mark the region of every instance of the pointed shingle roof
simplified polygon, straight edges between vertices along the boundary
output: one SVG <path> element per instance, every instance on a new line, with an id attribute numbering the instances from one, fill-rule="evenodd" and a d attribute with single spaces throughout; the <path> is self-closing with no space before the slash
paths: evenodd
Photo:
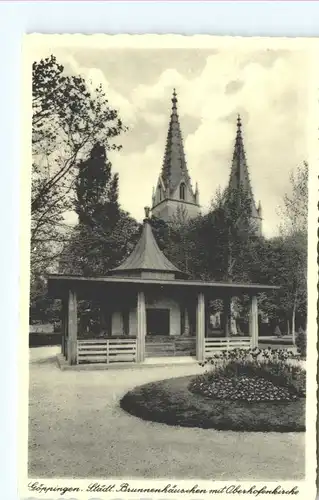
<path id="1" fill-rule="evenodd" d="M 174 273 L 174 277 L 185 277 L 186 274 L 179 270 L 175 265 L 171 263 L 159 248 L 153 234 L 150 222 L 148 215 L 149 209 L 145 209 L 146 213 L 146 219 L 145 217 L 141 236 L 137 244 L 132 252 L 126 260 L 119 266 L 109 271 L 112 275 L 117 274 L 121 274 L 129 272 L 139 273 L 145 271 L 155 273 L 166 273 L 170 274 Z"/>

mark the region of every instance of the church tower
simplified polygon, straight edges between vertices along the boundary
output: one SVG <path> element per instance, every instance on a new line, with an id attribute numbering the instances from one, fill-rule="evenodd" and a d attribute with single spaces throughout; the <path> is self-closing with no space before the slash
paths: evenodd
<path id="1" fill-rule="evenodd" d="M 155 189 L 153 189 L 152 204 L 152 214 L 156 217 L 161 219 L 167 222 L 180 209 L 188 218 L 193 218 L 200 214 L 199 193 L 197 185 L 195 191 L 193 190 L 186 162 L 182 137 L 177 108 L 177 96 L 174 88 L 172 100 L 172 107 L 164 157 L 162 169 Z"/>
<path id="2" fill-rule="evenodd" d="M 237 122 L 237 130 L 233 155 L 229 184 L 229 189 L 238 189 L 241 187 L 246 191 L 247 195 L 251 201 L 251 211 L 253 222 L 255 229 L 256 236 L 262 236 L 262 210 L 260 201 L 257 208 L 255 203 L 246 160 L 246 156 L 244 148 L 242 132 L 242 125 L 240 115 L 238 115 Z"/>

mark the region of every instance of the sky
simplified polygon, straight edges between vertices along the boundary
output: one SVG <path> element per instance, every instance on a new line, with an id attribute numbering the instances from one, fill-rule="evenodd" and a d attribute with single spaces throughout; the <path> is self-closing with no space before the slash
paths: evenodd
<path id="1" fill-rule="evenodd" d="M 261 202 L 263 211 L 263 233 L 270 238 L 277 233 L 279 221 L 278 210 L 285 192 L 289 191 L 289 173 L 308 158 L 307 145 L 308 91 L 308 60 L 303 49 L 273 48 L 255 48 L 253 42 L 248 48 L 238 45 L 203 48 L 155 48 L 115 47 L 104 47 L 103 43 L 96 46 L 74 45 L 38 47 L 34 55 L 34 61 L 53 53 L 68 73 L 82 75 L 93 89 L 101 83 L 107 95 L 110 106 L 118 110 L 119 115 L 129 130 L 120 137 L 122 151 L 109 153 L 113 168 L 120 176 L 120 200 L 122 207 L 138 220 L 143 218 L 144 206 L 151 204 L 152 187 L 156 184 L 162 165 L 171 108 L 171 95 L 175 86 L 178 98 L 178 109 L 185 148 L 186 159 L 193 186 L 198 182 L 202 212 L 207 211 L 214 194 L 219 187 L 226 187 L 229 177 L 236 130 L 236 117 L 239 112 L 242 118 L 242 128 L 247 162 L 256 202 Z M 69 222 L 75 218 L 72 214 L 68 214 Z"/>

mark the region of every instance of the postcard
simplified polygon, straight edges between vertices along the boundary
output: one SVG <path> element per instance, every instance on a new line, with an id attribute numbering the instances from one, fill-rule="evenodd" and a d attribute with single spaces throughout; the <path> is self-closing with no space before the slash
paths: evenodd
<path id="1" fill-rule="evenodd" d="M 22 89 L 23 153 L 21 173 L 21 321 L 19 362 L 19 497 L 45 499 L 286 498 L 316 498 L 316 450 L 317 280 L 316 239 L 318 184 L 316 163 L 318 158 L 318 41 L 313 39 L 298 39 L 163 35 L 52 35 L 32 34 L 24 36 Z"/>

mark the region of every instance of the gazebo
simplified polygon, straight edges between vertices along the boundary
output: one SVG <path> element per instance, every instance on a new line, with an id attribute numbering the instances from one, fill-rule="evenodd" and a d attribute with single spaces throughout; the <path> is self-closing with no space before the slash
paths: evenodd
<path id="1" fill-rule="evenodd" d="M 156 243 L 152 230 L 149 217 L 149 209 L 145 209 L 145 216 L 141 236 L 134 250 L 122 264 L 102 277 L 87 277 L 71 275 L 52 274 L 48 276 L 48 295 L 62 300 L 62 354 L 68 364 L 75 365 L 82 363 L 144 363 L 149 358 L 169 356 L 173 359 L 182 356 L 190 356 L 202 361 L 215 350 L 254 347 L 258 345 L 258 317 L 257 294 L 273 290 L 278 287 L 256 284 L 236 283 L 192 280 L 167 259 Z M 78 300 L 98 298 L 102 306 L 105 329 L 100 335 L 83 337 L 83 332 L 78 332 Z M 230 337 L 231 302 L 233 297 L 248 295 L 250 302 L 249 330 L 247 336 Z M 208 302 L 220 298 L 224 305 L 224 318 L 223 327 L 218 337 L 210 335 L 209 330 Z"/>

